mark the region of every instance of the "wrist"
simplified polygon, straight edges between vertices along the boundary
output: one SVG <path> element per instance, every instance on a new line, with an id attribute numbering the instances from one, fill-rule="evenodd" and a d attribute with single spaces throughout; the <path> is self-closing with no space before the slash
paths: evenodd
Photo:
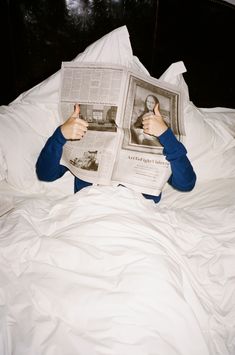
<path id="1" fill-rule="evenodd" d="M 58 142 L 62 144 L 65 144 L 67 140 L 62 131 L 61 126 L 57 127 L 57 128 L 55 132 L 56 137 L 55 137 Z"/>
<path id="2" fill-rule="evenodd" d="M 157 134 L 154 135 L 158 138 L 164 134 L 168 129 L 168 127 L 166 126 L 164 127 L 163 127 L 159 130 L 158 130 Z"/>

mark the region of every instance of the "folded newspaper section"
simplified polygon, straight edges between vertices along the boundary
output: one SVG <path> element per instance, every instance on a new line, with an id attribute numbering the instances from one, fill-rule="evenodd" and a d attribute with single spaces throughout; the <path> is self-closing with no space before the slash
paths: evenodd
<path id="1" fill-rule="evenodd" d="M 95 184 L 108 185 L 115 185 L 122 184 L 140 192 L 152 195 L 159 195 L 168 179 L 171 173 L 170 165 L 163 155 L 163 148 L 157 138 L 143 132 L 142 123 L 142 118 L 145 113 L 151 111 L 158 101 L 160 105 L 160 111 L 165 121 L 179 140 L 184 133 L 184 127 L 181 112 L 181 101 L 180 92 L 174 87 L 163 83 L 154 78 L 136 73 L 124 67 L 109 65 L 89 63 L 84 64 L 72 62 L 62 62 L 62 70 L 60 96 L 60 105 L 62 120 L 66 120 L 73 112 L 75 103 L 80 103 L 80 117 L 89 123 L 87 132 L 83 139 L 74 141 L 68 141 L 64 146 L 61 163 L 69 168 L 72 173 L 79 178 Z"/>

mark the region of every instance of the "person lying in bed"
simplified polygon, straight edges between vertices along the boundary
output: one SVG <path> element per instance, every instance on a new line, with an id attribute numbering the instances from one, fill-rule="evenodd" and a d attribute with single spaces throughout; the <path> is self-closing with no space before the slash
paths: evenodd
<path id="1" fill-rule="evenodd" d="M 196 180 L 196 175 L 190 162 L 187 156 L 187 152 L 183 144 L 177 140 L 170 128 L 168 128 L 159 111 L 159 104 L 157 104 L 152 115 L 143 118 L 143 129 L 144 133 L 157 137 L 163 147 L 163 153 L 170 164 L 172 173 L 168 181 L 169 184 L 174 188 L 180 191 L 190 191 L 194 188 Z M 53 181 L 63 176 L 69 169 L 59 163 L 62 155 L 63 147 L 67 140 L 79 140 L 83 138 L 87 131 L 88 123 L 79 117 L 80 107 L 79 109 L 79 104 L 76 104 L 73 114 L 60 126 L 55 131 L 52 136 L 48 139 L 39 156 L 36 163 L 36 173 L 39 180 L 46 181 Z M 75 193 L 85 187 L 86 187 L 92 184 L 75 177 L 74 188 Z M 160 201 L 162 195 L 155 196 L 143 194 L 145 198 L 154 200 L 156 203 Z"/>

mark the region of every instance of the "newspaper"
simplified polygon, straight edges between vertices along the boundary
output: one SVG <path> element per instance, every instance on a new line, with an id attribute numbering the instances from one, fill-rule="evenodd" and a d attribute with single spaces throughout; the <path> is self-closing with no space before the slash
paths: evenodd
<path id="1" fill-rule="evenodd" d="M 67 141 L 63 148 L 61 163 L 67 167 L 77 177 L 90 183 L 102 185 L 123 185 L 145 194 L 154 195 L 159 195 L 171 174 L 170 165 L 163 154 L 163 148 L 157 138 L 144 133 L 142 128 L 141 117 L 145 109 L 146 101 L 158 99 L 160 106 L 160 111 L 165 121 L 179 140 L 185 133 L 181 110 L 181 94 L 179 90 L 171 85 L 165 84 L 150 76 L 134 72 L 128 68 L 114 65 L 89 63 L 63 62 L 61 70 L 60 105 L 60 111 L 63 122 L 73 113 L 75 102 L 80 104 L 80 117 L 88 122 L 88 131 L 82 140 Z"/>

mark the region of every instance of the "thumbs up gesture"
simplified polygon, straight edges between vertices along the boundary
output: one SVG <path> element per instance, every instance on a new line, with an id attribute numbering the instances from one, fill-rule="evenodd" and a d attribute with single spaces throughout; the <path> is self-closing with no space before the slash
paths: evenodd
<path id="1" fill-rule="evenodd" d="M 159 136 L 166 131 L 168 127 L 163 119 L 159 110 L 159 104 L 156 104 L 155 108 L 154 109 L 154 113 L 152 114 L 147 114 L 147 115 L 143 117 L 143 129 L 144 133 L 158 137 Z"/>
<path id="2" fill-rule="evenodd" d="M 61 131 L 64 137 L 68 140 L 80 140 L 84 136 L 87 131 L 88 123 L 84 120 L 80 118 L 79 117 L 80 109 L 79 104 L 75 104 L 74 108 L 74 112 L 72 114 L 61 126 Z"/>

